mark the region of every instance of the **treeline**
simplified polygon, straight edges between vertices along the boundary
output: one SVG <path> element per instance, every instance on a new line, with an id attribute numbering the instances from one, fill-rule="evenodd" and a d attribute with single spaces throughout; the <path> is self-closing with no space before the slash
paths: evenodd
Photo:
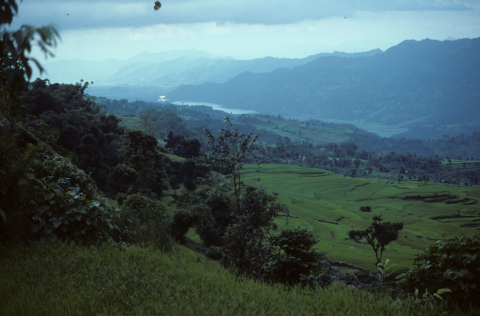
<path id="1" fill-rule="evenodd" d="M 291 164 L 324 169 L 350 177 L 380 177 L 395 180 L 414 180 L 423 181 L 427 178 L 431 181 L 447 183 L 471 185 L 477 185 L 480 177 L 478 168 L 463 165 L 454 167 L 444 164 L 451 156 L 436 156 L 435 152 L 453 153 L 449 146 L 453 145 L 457 148 L 469 148 L 472 152 L 480 145 L 477 141 L 477 132 L 472 135 L 433 141 L 382 138 L 348 124 L 337 124 L 314 120 L 303 122 L 278 116 L 262 115 L 233 115 L 232 121 L 241 133 L 259 133 L 260 149 L 249 158 L 248 162 Z M 202 131 L 206 128 L 219 131 L 223 125 L 224 112 L 216 111 L 204 106 L 196 107 L 165 104 L 158 105 L 137 101 L 132 103 L 124 103 L 122 107 L 134 109 L 139 127 L 160 139 L 165 139 L 168 129 L 178 138 L 186 135 L 195 137 L 205 150 L 211 150 Z M 350 131 L 348 137 L 356 141 L 321 143 L 322 137 L 331 138 L 328 131 Z M 117 106 L 110 106 L 110 110 L 122 113 L 118 102 L 106 99 L 104 103 Z M 457 159 L 474 160 L 474 157 L 453 156 Z M 180 154 L 179 147 L 173 151 Z M 311 140 L 315 134 L 316 143 Z M 279 136 L 287 134 L 291 136 Z"/>

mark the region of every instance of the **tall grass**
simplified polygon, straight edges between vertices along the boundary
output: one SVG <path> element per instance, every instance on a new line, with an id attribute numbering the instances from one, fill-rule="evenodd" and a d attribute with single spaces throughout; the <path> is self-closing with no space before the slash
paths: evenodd
<path id="1" fill-rule="evenodd" d="M 216 262 L 210 261 L 186 248 L 177 246 L 171 254 L 165 254 L 150 248 L 131 247 L 121 248 L 111 245 L 96 247 L 85 247 L 72 244 L 34 244 L 27 246 L 0 248 L 0 315 L 197 315 L 452 315 L 479 315 L 474 311 L 463 313 L 456 311 L 446 312 L 435 306 L 414 304 L 412 300 L 395 302 L 388 296 L 376 295 L 342 286 L 335 286 L 314 292 L 298 288 L 288 290 L 279 285 L 269 285 L 233 275 Z"/>

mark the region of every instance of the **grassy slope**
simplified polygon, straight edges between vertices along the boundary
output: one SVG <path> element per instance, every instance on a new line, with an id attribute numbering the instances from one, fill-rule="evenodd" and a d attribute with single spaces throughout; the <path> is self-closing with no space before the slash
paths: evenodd
<path id="1" fill-rule="evenodd" d="M 313 226 L 321 241 L 316 246 L 323 251 L 329 251 L 328 257 L 332 260 L 346 261 L 374 271 L 375 256 L 370 246 L 347 240 L 347 231 L 353 229 L 364 229 L 370 225 L 373 215 L 383 215 L 384 221 L 397 222 L 404 222 L 405 226 L 401 232 L 399 240 L 388 246 L 383 259 L 389 258 L 391 263 L 397 264 L 395 270 L 404 270 L 410 268 L 415 254 L 437 239 L 453 238 L 465 231 L 471 231 L 480 226 L 480 212 L 478 204 L 468 205 L 461 203 L 448 204 L 444 202 L 425 203 L 421 200 L 400 199 L 407 195 L 418 195 L 425 196 L 449 192 L 460 197 L 451 201 L 467 198 L 480 200 L 480 193 L 477 187 L 469 187 L 408 181 L 400 183 L 381 179 L 368 179 L 343 177 L 323 170 L 280 165 L 262 165 L 259 173 L 255 171 L 256 165 L 246 165 L 245 170 L 245 183 L 266 187 L 268 190 L 279 194 L 279 201 L 287 205 L 291 215 L 299 217 L 288 219 L 294 225 Z M 366 205 L 372 206 L 372 213 L 359 212 L 359 208 Z M 436 220 L 430 218 L 437 216 L 455 216 L 460 214 L 462 218 L 444 218 Z M 277 217 L 277 223 L 282 224 L 286 222 L 286 217 Z M 472 228 L 460 227 L 464 225 L 477 225 Z M 320 199 L 315 198 L 315 193 L 322 194 Z M 252 181 L 258 177 L 262 178 L 260 182 Z M 317 219 L 338 224 L 319 222 Z"/>
<path id="2" fill-rule="evenodd" d="M 257 129 L 266 131 L 277 134 L 283 138 L 288 137 L 290 138 L 292 143 L 305 141 L 307 140 L 316 144 L 325 144 L 331 142 L 347 142 L 350 138 L 350 134 L 355 133 L 351 130 L 343 127 L 328 128 L 311 125 L 307 126 L 307 123 L 296 120 L 292 120 L 270 116 L 260 115 L 251 115 L 258 120 L 253 124 Z"/>
<path id="3" fill-rule="evenodd" d="M 101 247 L 83 247 L 70 244 L 37 244 L 0 249 L 0 315 L 179 315 L 183 316 L 190 315 L 446 315 L 434 306 L 413 304 L 411 300 L 400 304 L 383 295 L 372 296 L 366 292 L 353 290 L 345 286 L 333 286 L 325 290 L 307 291 L 296 288 L 288 290 L 279 285 L 271 286 L 235 276 L 222 267 L 219 263 L 211 261 L 183 247 L 176 247 L 173 254 L 164 254 L 154 250 L 136 247 L 121 248 L 106 244 Z M 447 315 L 475 315 L 475 310 L 464 314 L 457 310 Z"/>

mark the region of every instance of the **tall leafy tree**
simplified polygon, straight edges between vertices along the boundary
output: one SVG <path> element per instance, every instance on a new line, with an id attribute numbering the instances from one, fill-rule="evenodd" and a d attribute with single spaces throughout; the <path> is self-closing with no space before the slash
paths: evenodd
<path id="1" fill-rule="evenodd" d="M 239 132 L 237 128 L 232 128 L 232 124 L 228 116 L 225 120 L 225 126 L 221 129 L 220 135 L 216 136 L 209 130 L 205 129 L 208 139 L 208 141 L 212 148 L 212 153 L 210 158 L 219 166 L 225 168 L 226 172 L 232 175 L 232 181 L 234 192 L 234 196 L 236 207 L 239 210 L 241 206 L 241 171 L 244 162 L 248 154 L 249 154 L 258 147 L 257 142 L 259 135 L 245 134 Z"/>

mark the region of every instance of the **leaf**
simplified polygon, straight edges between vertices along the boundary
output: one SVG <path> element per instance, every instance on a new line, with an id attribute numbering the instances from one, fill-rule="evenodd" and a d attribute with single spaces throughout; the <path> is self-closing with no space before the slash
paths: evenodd
<path id="1" fill-rule="evenodd" d="M 433 294 L 433 295 L 443 301 L 442 297 L 438 294 L 436 293 Z"/>
<path id="2" fill-rule="evenodd" d="M 0 208 L 0 218 L 2 218 L 5 225 L 6 221 L 6 216 L 4 211 Z"/>
<path id="3" fill-rule="evenodd" d="M 45 194 L 44 198 L 46 201 L 51 200 L 55 195 L 54 193 L 50 193 L 46 195 Z"/>
<path id="4" fill-rule="evenodd" d="M 35 178 L 34 174 L 30 173 L 26 173 L 26 177 L 31 180 Z"/>
<path id="5" fill-rule="evenodd" d="M 28 183 L 28 180 L 26 178 L 22 178 L 18 181 L 18 185 L 24 185 Z"/>
<path id="6" fill-rule="evenodd" d="M 442 288 L 444 289 L 439 289 L 437 292 L 437 294 L 441 295 L 441 294 L 449 292 L 451 292 L 451 290 L 447 288 Z"/>
<path id="7" fill-rule="evenodd" d="M 38 179 L 32 179 L 32 181 L 36 183 L 38 185 L 44 189 L 45 189 L 45 184 L 44 186 L 43 182 Z"/>
<path id="8" fill-rule="evenodd" d="M 38 232 L 41 228 L 43 228 L 44 225 L 41 223 L 34 225 L 32 229 L 33 234 L 34 233 Z"/>

